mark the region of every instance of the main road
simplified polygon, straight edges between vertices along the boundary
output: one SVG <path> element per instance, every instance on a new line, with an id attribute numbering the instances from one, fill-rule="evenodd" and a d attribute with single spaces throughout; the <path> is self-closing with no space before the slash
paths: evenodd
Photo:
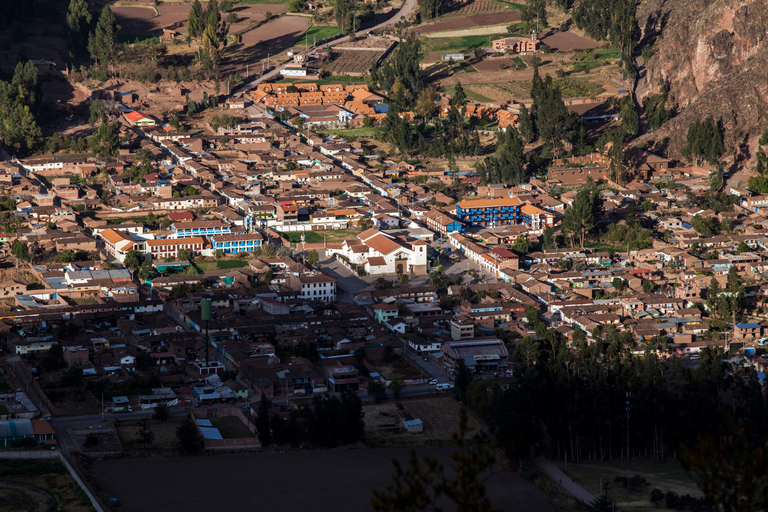
<path id="1" fill-rule="evenodd" d="M 411 13 L 416 7 L 416 0 L 405 0 L 399 11 L 391 18 L 377 25 L 314 47 L 301 53 L 308 55 L 319 49 L 323 49 L 336 44 L 352 40 L 358 34 L 364 32 L 370 32 L 388 28 L 397 24 Z M 287 64 L 282 64 L 258 78 L 233 91 L 232 95 L 241 95 L 256 87 L 260 83 L 276 77 Z"/>

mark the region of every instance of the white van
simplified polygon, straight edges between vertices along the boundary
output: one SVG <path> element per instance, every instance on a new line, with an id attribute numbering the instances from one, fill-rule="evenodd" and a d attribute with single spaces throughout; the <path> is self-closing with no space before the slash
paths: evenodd
<path id="1" fill-rule="evenodd" d="M 454 388 L 454 385 L 449 383 L 441 383 L 443 384 L 438 384 L 437 383 L 436 388 L 438 391 L 445 390 L 450 390 Z"/>

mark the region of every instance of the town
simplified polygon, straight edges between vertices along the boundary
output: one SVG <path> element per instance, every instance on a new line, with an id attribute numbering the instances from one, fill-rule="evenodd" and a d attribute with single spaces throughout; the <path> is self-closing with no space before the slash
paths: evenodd
<path id="1" fill-rule="evenodd" d="M 164 478 L 180 487 L 178 460 L 209 473 L 265 471 L 265 499 L 279 508 L 314 509 L 279 480 L 309 462 L 303 450 L 327 450 L 329 475 L 351 467 L 346 508 L 387 510 L 392 474 L 390 449 L 433 449 L 448 467 L 457 438 L 478 441 L 477 473 L 499 466 L 503 475 L 487 487 L 499 510 L 593 507 L 662 505 L 680 510 L 710 510 L 711 498 L 690 475 L 672 485 L 642 464 L 688 456 L 692 474 L 708 468 L 695 451 L 696 435 L 736 432 L 761 445 L 762 414 L 767 354 L 768 183 L 763 177 L 768 131 L 757 143 L 756 167 L 726 153 L 724 128 L 708 116 L 679 128 L 683 143 L 642 139 L 678 115 L 668 87 L 642 101 L 627 78 L 629 61 L 594 34 L 575 8 L 578 36 L 565 20 L 553 30 L 545 22 L 565 15 L 537 0 L 518 12 L 481 0 L 451 7 L 494 30 L 470 47 L 459 17 L 434 18 L 442 8 L 427 1 L 361 7 L 338 18 L 344 3 L 292 2 L 242 6 L 220 2 L 129 7 L 120 3 L 93 12 L 96 31 L 85 47 L 69 41 L 71 56 L 89 55 L 97 63 L 90 72 L 43 59 L 22 61 L 10 68 L 1 104 L 43 117 L 39 101 L 62 116 L 36 135 L 28 120 L 5 121 L 0 172 L 0 448 L 60 460 L 83 491 L 82 510 L 172 508 L 181 494 L 154 487 Z M 134 29 L 152 20 L 156 42 L 125 42 L 124 53 L 158 71 L 194 45 L 198 79 L 148 79 L 106 68 L 117 59 L 98 34 L 121 30 L 115 18 Z M 314 16 L 291 43 L 275 42 L 274 52 L 245 58 L 243 41 L 269 26 L 277 38 Z M 472 75 L 518 73 L 531 87 L 519 94 L 475 80 Z M 562 95 L 589 74 L 588 51 L 605 79 L 601 89 Z M 183 503 L 203 502 L 215 491 L 203 483 L 183 490 Z M 42 504 L 32 484 L 17 489 L 0 481 L 0 489 Z M 246 500 L 245 488 L 231 491 L 231 509 Z M 410 30 L 404 20 L 417 11 L 423 23 Z M 199 453 L 218 454 L 208 469 Z M 154 9 L 157 17 L 137 18 L 142 9 Z M 70 98 L 58 89 L 74 82 Z M 504 496 L 510 486 L 520 491 L 514 499 Z"/>

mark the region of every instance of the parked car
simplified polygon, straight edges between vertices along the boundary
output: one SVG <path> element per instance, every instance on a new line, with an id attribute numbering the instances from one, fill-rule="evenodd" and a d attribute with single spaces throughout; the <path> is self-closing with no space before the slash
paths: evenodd
<path id="1" fill-rule="evenodd" d="M 421 358 L 423 359 L 422 360 L 426 362 L 429 362 L 429 357 L 425 356 Z"/>
<path id="2" fill-rule="evenodd" d="M 436 379 L 431 379 L 429 382 L 430 385 L 436 385 L 438 384 L 438 380 Z"/>
<path id="3" fill-rule="evenodd" d="M 450 390 L 454 388 L 454 385 L 449 383 L 441 383 L 443 384 L 438 384 L 437 383 L 436 388 L 438 391 L 445 390 L 445 391 Z"/>

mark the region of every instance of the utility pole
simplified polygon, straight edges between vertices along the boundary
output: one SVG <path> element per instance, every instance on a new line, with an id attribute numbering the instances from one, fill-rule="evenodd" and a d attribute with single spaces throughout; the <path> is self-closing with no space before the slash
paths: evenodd
<path id="1" fill-rule="evenodd" d="M 629 468 L 630 446 L 629 428 L 630 408 L 630 402 L 631 392 L 626 392 L 626 412 L 627 434 L 627 467 L 626 471 L 627 499 L 627 510 L 628 512 L 630 507 L 629 474 Z"/>

